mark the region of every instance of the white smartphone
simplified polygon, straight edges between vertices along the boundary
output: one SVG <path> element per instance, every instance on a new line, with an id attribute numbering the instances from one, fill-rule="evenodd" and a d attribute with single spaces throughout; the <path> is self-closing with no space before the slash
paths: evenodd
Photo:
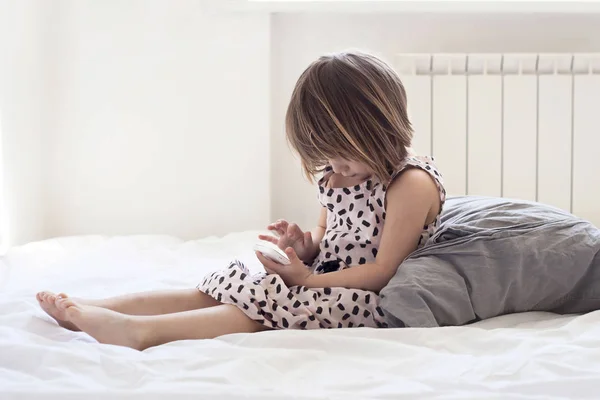
<path id="1" fill-rule="evenodd" d="M 285 265 L 290 264 L 290 260 L 284 252 L 275 245 L 269 242 L 262 241 L 257 243 L 253 247 L 254 251 L 260 252 L 262 255 L 271 260 L 280 264 Z"/>

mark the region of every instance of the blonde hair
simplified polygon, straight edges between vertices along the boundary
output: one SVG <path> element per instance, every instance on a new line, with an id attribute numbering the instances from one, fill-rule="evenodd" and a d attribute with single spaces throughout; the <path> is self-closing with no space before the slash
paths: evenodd
<path id="1" fill-rule="evenodd" d="M 296 84 L 286 114 L 286 133 L 288 141 L 301 158 L 302 167 L 310 180 L 323 171 L 329 159 L 339 157 L 347 160 L 365 163 L 383 183 L 389 180 L 393 171 L 404 161 L 411 143 L 413 131 L 407 115 L 405 90 L 398 76 L 391 67 L 377 57 L 359 52 L 345 52 L 321 57 L 310 65 L 302 74 Z"/>

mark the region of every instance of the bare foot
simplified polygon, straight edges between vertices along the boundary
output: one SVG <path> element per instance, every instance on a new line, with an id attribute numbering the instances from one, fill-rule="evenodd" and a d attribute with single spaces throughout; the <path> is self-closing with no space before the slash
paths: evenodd
<path id="1" fill-rule="evenodd" d="M 65 293 L 61 293 L 57 295 L 48 291 L 45 291 L 37 293 L 36 298 L 42 309 L 58 323 L 62 327 L 74 331 L 80 331 L 72 322 L 67 321 L 67 317 L 65 311 L 57 306 L 57 302 L 68 297 Z"/>
<path id="2" fill-rule="evenodd" d="M 66 297 L 57 304 L 58 308 L 64 311 L 68 321 L 74 324 L 82 331 L 88 334 L 101 343 L 110 344 L 128 347 L 138 350 L 145 350 L 143 329 L 134 322 L 134 317 L 103 308 L 89 305 L 80 304 Z"/>

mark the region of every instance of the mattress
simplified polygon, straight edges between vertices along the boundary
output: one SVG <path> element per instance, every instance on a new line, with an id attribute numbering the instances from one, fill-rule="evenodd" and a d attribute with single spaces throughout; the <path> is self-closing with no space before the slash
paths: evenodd
<path id="1" fill-rule="evenodd" d="M 102 237 L 92 236 L 55 239 L 31 244 L 11 250 L 2 260 L 0 267 L 0 399 L 15 399 L 207 399 L 537 399 L 598 398 L 598 379 L 600 375 L 600 312 L 577 316 L 561 316 L 544 313 L 532 313 L 504 316 L 463 327 L 419 329 L 359 329 L 308 331 L 278 331 L 224 336 L 214 340 L 176 342 L 138 352 L 132 349 L 100 344 L 84 333 L 71 332 L 60 328 L 39 309 L 33 295 L 40 290 L 62 291 L 79 297 L 102 297 L 143 290 L 194 287 L 207 272 L 225 267 L 232 258 L 239 258 L 252 270 L 261 270 L 251 248 L 258 232 L 245 232 L 190 242 L 161 236 Z"/>

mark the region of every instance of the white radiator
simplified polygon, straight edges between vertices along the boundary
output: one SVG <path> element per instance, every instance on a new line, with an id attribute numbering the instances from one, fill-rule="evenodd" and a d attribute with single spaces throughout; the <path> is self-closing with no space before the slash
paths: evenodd
<path id="1" fill-rule="evenodd" d="M 478 195 L 499 196 L 538 201 L 564 209 L 600 225 L 600 54 L 400 54 L 394 59 L 395 67 L 400 74 L 407 90 L 409 113 L 415 129 L 414 148 L 418 153 L 434 155 L 445 179 L 449 195 Z"/>

